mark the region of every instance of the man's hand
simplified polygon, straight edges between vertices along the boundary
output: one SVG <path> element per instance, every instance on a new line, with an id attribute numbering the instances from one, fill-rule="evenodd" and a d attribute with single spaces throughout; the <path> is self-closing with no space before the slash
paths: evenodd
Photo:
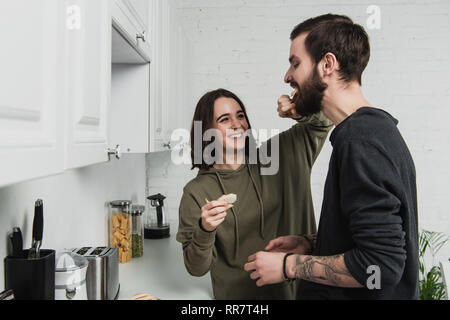
<path id="1" fill-rule="evenodd" d="M 307 254 L 311 252 L 310 244 L 306 241 L 305 237 L 293 235 L 288 236 L 284 236 L 271 240 L 265 248 L 266 251 L 271 252 L 283 252 L 285 253 L 290 252 L 302 255 Z"/>
<path id="2" fill-rule="evenodd" d="M 277 109 L 279 116 L 283 118 L 287 118 L 298 119 L 302 117 L 301 115 L 297 114 L 296 110 L 295 109 L 295 104 L 293 103 L 288 95 L 282 95 L 278 100 L 278 109 Z"/>
<path id="3" fill-rule="evenodd" d="M 251 272 L 250 277 L 253 280 L 257 280 L 255 284 L 259 287 L 265 285 L 279 283 L 284 281 L 283 266 L 283 260 L 286 253 L 272 252 L 265 252 L 261 251 L 252 255 L 248 258 L 248 262 L 244 266 L 244 271 Z"/>

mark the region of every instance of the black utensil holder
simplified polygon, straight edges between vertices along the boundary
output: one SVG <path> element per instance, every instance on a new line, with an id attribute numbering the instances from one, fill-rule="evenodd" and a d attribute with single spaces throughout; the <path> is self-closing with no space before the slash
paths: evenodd
<path id="1" fill-rule="evenodd" d="M 36 259 L 28 259 L 29 250 L 24 250 L 22 257 L 11 257 L 9 256 L 4 259 L 5 275 L 5 289 L 13 289 L 15 300 L 54 300 L 55 296 L 55 251 L 42 249 L 40 252 L 40 258 Z"/>

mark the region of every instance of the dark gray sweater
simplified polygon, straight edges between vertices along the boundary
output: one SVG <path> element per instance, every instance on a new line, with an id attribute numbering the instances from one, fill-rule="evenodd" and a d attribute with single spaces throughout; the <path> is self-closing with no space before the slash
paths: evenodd
<path id="1" fill-rule="evenodd" d="M 302 299 L 418 299 L 418 236 L 417 213 L 416 178 L 414 163 L 409 151 L 396 125 L 398 121 L 385 111 L 375 108 L 363 107 L 338 125 L 330 137 L 333 148 L 327 177 L 315 251 L 314 256 L 327 256 L 345 253 L 344 260 L 349 271 L 364 288 L 341 288 L 322 285 L 306 281 L 301 282 Z M 378 266 L 380 271 L 381 289 L 369 290 L 366 285 L 368 279 L 373 273 L 368 266 Z"/>

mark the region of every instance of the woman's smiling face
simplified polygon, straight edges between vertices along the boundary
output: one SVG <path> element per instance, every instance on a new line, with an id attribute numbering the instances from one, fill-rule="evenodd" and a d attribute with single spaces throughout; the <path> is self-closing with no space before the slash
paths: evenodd
<path id="1" fill-rule="evenodd" d="M 214 114 L 213 127 L 219 130 L 222 135 L 222 144 L 224 148 L 235 151 L 243 150 L 245 148 L 246 136 L 246 132 L 249 126 L 244 112 L 238 102 L 232 98 L 222 97 L 214 101 Z"/>

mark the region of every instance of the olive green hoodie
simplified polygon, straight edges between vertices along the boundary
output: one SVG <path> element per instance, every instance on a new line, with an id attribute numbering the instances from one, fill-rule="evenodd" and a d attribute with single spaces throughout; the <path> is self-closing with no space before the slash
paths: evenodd
<path id="1" fill-rule="evenodd" d="M 185 186 L 179 209 L 179 227 L 176 240 L 182 243 L 186 269 L 192 276 L 202 276 L 210 271 L 215 299 L 296 299 L 296 283 L 287 283 L 257 287 L 255 282 L 243 268 L 249 256 L 264 249 L 270 240 L 283 235 L 316 233 L 316 229 L 310 184 L 310 177 L 312 166 L 321 149 L 332 126 L 331 122 L 320 113 L 309 118 L 304 118 L 291 128 L 279 135 L 279 171 L 272 175 L 261 175 L 262 164 L 243 164 L 236 170 L 220 170 L 213 168 L 199 171 L 198 175 Z M 229 210 L 224 222 L 213 232 L 204 231 L 200 224 L 202 206 L 206 203 L 204 199 L 217 200 L 222 194 L 234 193 L 238 196 L 233 208 Z"/>

